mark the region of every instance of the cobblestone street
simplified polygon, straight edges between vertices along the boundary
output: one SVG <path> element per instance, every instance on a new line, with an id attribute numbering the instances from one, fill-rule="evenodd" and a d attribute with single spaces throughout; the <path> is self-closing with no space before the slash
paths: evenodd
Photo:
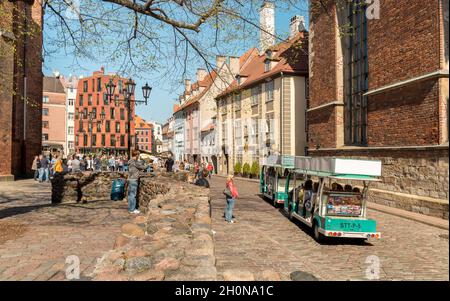
<path id="1" fill-rule="evenodd" d="M 0 280 L 65 280 L 65 269 L 70 265 L 65 263 L 68 255 L 77 255 L 80 260 L 80 267 L 81 279 L 88 279 L 98 259 L 105 252 L 113 248 L 115 238 L 120 231 L 120 225 L 133 219 L 128 215 L 125 202 L 97 202 L 80 205 L 75 204 L 52 206 L 50 202 L 50 184 L 38 184 L 32 180 L 25 180 L 16 182 L 0 183 Z"/>
<path id="2" fill-rule="evenodd" d="M 215 232 L 215 254 L 219 280 L 223 278 L 223 273 L 231 270 L 248 271 L 256 275 L 269 271 L 278 273 L 283 280 L 288 280 L 291 272 L 298 271 L 308 272 L 321 280 L 363 280 L 371 263 L 366 263 L 367 256 L 376 255 L 381 263 L 380 280 L 448 280 L 449 264 L 448 231 L 376 211 L 369 211 L 369 216 L 376 219 L 383 236 L 381 240 L 363 245 L 345 240 L 332 241 L 325 244 L 316 243 L 307 229 L 298 223 L 290 222 L 281 209 L 277 209 L 258 196 L 258 183 L 236 180 L 241 196 L 237 203 L 234 213 L 237 223 L 229 226 L 222 217 L 225 206 L 223 191 L 225 178 L 216 177 L 211 180 L 212 227 Z M 50 185 L 37 183 L 31 180 L 0 184 L 0 280 L 65 280 L 66 258 L 70 255 L 78 255 L 81 265 L 81 279 L 88 279 L 98 259 L 106 252 L 112 249 L 121 226 L 135 218 L 128 215 L 125 202 L 99 202 L 52 206 L 50 202 Z"/>
<path id="3" fill-rule="evenodd" d="M 381 262 L 380 280 L 449 280 L 449 262 L 448 231 L 369 209 L 369 216 L 377 221 L 379 230 L 382 234 L 382 240 L 363 245 L 343 240 L 334 241 L 320 245 L 312 238 L 307 227 L 303 227 L 299 222 L 293 223 L 284 215 L 283 209 L 276 209 L 270 204 L 258 196 L 258 183 L 235 180 L 241 197 L 236 202 L 234 213 L 237 223 L 228 225 L 222 217 L 226 202 L 222 193 L 225 185 L 225 179 L 216 176 L 211 182 L 213 226 L 215 232 L 215 246 L 216 264 L 219 275 L 228 269 L 245 270 L 258 274 L 265 270 L 271 270 L 281 274 L 282 279 L 289 279 L 289 274 L 294 271 L 303 271 L 309 273 L 322 280 L 365 280 L 366 271 L 371 263 L 365 263 L 367 256 L 376 255 Z"/>

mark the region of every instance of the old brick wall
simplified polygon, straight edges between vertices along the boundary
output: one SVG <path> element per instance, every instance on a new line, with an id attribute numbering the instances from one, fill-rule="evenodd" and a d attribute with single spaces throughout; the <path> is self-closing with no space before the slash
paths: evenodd
<path id="1" fill-rule="evenodd" d="M 33 156 L 41 152 L 41 116 L 42 94 L 42 60 L 41 56 L 42 44 L 42 9 L 38 0 L 32 6 L 22 1 L 11 3 L 2 1 L 0 8 L 2 14 L 1 27 L 14 37 L 14 40 L 0 37 L 0 49 L 1 57 L 0 62 L 2 69 L 0 93 L 2 108 L 2 114 L 0 114 L 0 144 L 5 160 L 0 161 L 0 176 L 5 175 L 23 176 L 31 173 L 31 165 Z"/>
<path id="2" fill-rule="evenodd" d="M 381 0 L 380 5 L 380 20 L 368 20 L 369 78 L 369 90 L 378 88 L 439 70 L 440 66 L 440 58 L 439 1 L 405 0 Z"/>
<path id="3" fill-rule="evenodd" d="M 379 94 L 369 97 L 368 104 L 368 128 L 367 133 L 369 146 L 404 146 L 435 145 L 439 144 L 439 107 L 438 103 L 439 95 L 439 83 L 436 79 L 424 82 Z"/>
<path id="4" fill-rule="evenodd" d="M 336 112 L 334 107 L 330 106 L 325 108 L 311 112 L 308 112 L 307 117 L 309 135 L 308 136 L 308 147 L 311 149 L 316 149 L 318 145 L 321 148 L 332 148 L 336 147 L 335 139 L 336 135 L 336 131 L 335 120 Z"/>

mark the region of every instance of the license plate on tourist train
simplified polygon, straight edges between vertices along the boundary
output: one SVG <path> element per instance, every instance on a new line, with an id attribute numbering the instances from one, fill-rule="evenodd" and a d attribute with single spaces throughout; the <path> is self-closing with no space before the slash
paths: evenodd
<path id="1" fill-rule="evenodd" d="M 362 228 L 360 223 L 358 222 L 339 222 L 339 226 L 341 230 L 352 231 L 358 231 Z"/>

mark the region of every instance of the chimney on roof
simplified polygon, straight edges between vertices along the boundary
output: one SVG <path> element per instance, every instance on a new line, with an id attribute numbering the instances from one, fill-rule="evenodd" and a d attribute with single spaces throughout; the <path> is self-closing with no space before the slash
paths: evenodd
<path id="1" fill-rule="evenodd" d="M 275 4 L 271 1 L 265 0 L 260 10 L 260 50 L 262 54 L 269 48 L 274 45 L 276 41 L 275 38 Z"/>
<path id="2" fill-rule="evenodd" d="M 299 32 L 306 31 L 306 29 L 305 20 L 303 16 L 295 15 L 297 16 L 292 17 L 290 21 L 290 33 L 289 38 L 291 39 Z"/>
<path id="3" fill-rule="evenodd" d="M 230 70 L 234 78 L 235 77 L 240 74 L 240 59 L 237 57 L 230 57 Z"/>
<path id="4" fill-rule="evenodd" d="M 190 94 L 191 92 L 191 81 L 188 79 L 186 79 L 185 82 L 185 90 L 186 94 Z"/>
<path id="5" fill-rule="evenodd" d="M 103 66 L 100 68 L 101 73 L 104 74 L 105 74 L 105 70 Z"/>
<path id="6" fill-rule="evenodd" d="M 220 55 L 216 56 L 216 68 L 218 69 L 222 68 L 224 64 L 225 64 L 227 59 L 226 56 L 223 56 Z"/>
<path id="7" fill-rule="evenodd" d="M 198 68 L 197 71 L 196 75 L 197 81 L 198 82 L 202 81 L 207 75 L 208 74 L 206 70 L 201 68 Z"/>

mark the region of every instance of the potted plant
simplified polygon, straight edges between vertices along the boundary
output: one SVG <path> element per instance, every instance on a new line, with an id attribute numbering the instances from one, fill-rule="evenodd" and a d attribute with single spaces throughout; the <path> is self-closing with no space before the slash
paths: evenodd
<path id="1" fill-rule="evenodd" d="M 250 165 L 247 163 L 246 162 L 243 166 L 242 171 L 243 177 L 248 177 L 250 174 Z"/>
<path id="2" fill-rule="evenodd" d="M 237 162 L 234 167 L 234 176 L 235 174 L 237 176 L 241 174 L 242 170 L 242 166 L 240 162 Z"/>
<path id="3" fill-rule="evenodd" d="M 256 161 L 255 160 L 252 164 L 250 173 L 252 178 L 258 178 L 260 170 L 259 163 Z"/>

